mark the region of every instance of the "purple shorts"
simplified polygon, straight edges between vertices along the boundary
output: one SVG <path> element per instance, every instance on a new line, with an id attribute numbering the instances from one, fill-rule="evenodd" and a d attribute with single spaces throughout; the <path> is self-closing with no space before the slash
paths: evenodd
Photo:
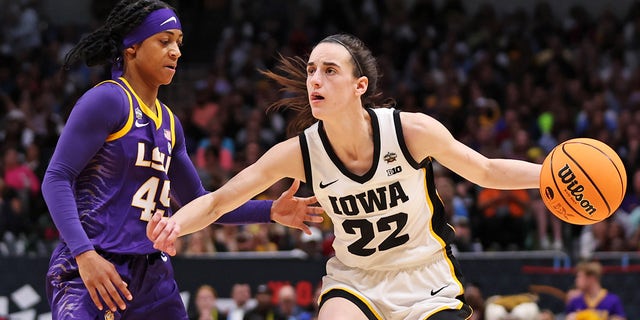
<path id="1" fill-rule="evenodd" d="M 124 255 L 101 252 L 99 254 L 112 263 L 124 281 L 128 283 L 128 288 L 133 296 L 133 301 L 126 301 L 128 309 L 112 312 L 107 309 L 105 304 L 102 311 L 98 310 L 91 298 L 79 274 L 77 263 L 70 253 L 66 245 L 60 244 L 53 253 L 51 259 L 46 281 L 48 299 L 52 310 L 52 319 L 99 319 L 111 320 L 124 319 L 128 320 L 159 319 L 188 319 L 185 307 L 180 296 L 169 257 L 163 253 L 156 253 L 148 255 Z"/>

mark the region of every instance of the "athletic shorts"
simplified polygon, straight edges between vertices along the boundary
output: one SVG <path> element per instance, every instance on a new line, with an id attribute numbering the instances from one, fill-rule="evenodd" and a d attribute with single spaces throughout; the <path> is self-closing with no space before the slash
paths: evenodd
<path id="1" fill-rule="evenodd" d="M 184 320 L 188 319 L 185 307 L 180 296 L 169 257 L 161 252 L 148 255 L 123 255 L 100 252 L 98 253 L 113 264 L 123 280 L 128 284 L 128 289 L 134 298 L 131 302 L 123 298 L 127 305 L 126 310 L 110 311 L 104 302 L 102 312 L 94 304 L 80 276 L 76 262 L 65 245 L 61 243 L 53 253 L 46 279 L 47 295 L 51 308 L 53 320 L 82 319 L 116 320 L 120 319 L 133 320 L 162 319 L 171 319 Z"/>
<path id="2" fill-rule="evenodd" d="M 320 306 L 329 299 L 336 297 L 344 298 L 352 302 L 362 310 L 369 319 L 381 319 L 390 320 L 401 319 L 410 320 L 425 319 L 434 320 L 439 319 L 456 320 L 469 318 L 472 312 L 471 308 L 464 302 L 462 278 L 458 264 L 454 257 L 444 251 L 436 254 L 431 260 L 424 264 L 405 268 L 400 265 L 397 270 L 385 271 L 374 271 L 357 268 L 349 267 L 341 263 L 336 257 L 332 257 L 327 264 L 327 275 L 322 278 L 322 294 L 320 298 Z"/>

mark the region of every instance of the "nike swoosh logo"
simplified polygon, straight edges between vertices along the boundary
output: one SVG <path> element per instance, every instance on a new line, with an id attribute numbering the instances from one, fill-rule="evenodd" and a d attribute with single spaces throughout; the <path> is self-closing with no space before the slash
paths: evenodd
<path id="1" fill-rule="evenodd" d="M 135 121 L 135 126 L 138 128 L 144 127 L 148 125 L 150 123 L 148 122 L 144 123 L 140 123 L 137 121 Z"/>
<path id="2" fill-rule="evenodd" d="M 434 291 L 433 288 L 430 293 L 432 297 L 433 296 L 437 294 L 441 291 L 449 286 L 449 284 L 446 285 Z"/>
<path id="3" fill-rule="evenodd" d="M 338 181 L 338 179 L 335 180 L 330 182 L 326 184 L 323 184 L 322 180 L 319 185 L 320 188 L 323 189 Z"/>
<path id="4" fill-rule="evenodd" d="M 173 21 L 175 23 L 177 23 L 177 20 L 175 16 L 173 16 L 167 19 L 159 25 L 162 26 L 167 23 Z"/>

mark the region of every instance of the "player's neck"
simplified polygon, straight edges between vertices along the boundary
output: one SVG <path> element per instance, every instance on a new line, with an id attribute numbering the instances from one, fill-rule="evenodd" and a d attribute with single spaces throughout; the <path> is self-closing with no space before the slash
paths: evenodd
<path id="1" fill-rule="evenodd" d="M 585 297 L 591 298 L 595 298 L 602 294 L 603 289 L 602 287 L 598 285 L 595 285 L 586 289 L 584 293 Z"/>
<path id="2" fill-rule="evenodd" d="M 123 76 L 127 81 L 135 93 L 149 109 L 155 113 L 156 112 L 155 103 L 157 97 L 158 91 L 158 87 L 146 81 L 136 73 L 132 72 L 133 73 L 128 73 Z"/>

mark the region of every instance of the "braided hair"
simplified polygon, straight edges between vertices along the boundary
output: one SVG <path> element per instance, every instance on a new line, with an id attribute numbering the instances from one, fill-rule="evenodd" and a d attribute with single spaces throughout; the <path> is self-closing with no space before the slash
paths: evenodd
<path id="1" fill-rule="evenodd" d="M 125 36 L 144 21 L 145 18 L 153 11 L 164 8 L 174 9 L 170 5 L 158 0 L 141 0 L 137 1 L 127 0 L 123 0 L 116 4 L 109 14 L 104 24 L 99 28 L 82 38 L 65 56 L 64 67 L 67 71 L 77 60 L 84 60 L 87 66 L 104 65 L 108 65 L 114 63 L 117 59 L 121 58 L 123 47 L 122 43 Z"/>
<path id="2" fill-rule="evenodd" d="M 317 121 L 313 116 L 308 99 L 306 83 L 307 75 L 307 63 L 301 56 L 285 57 L 281 55 L 275 72 L 269 70 L 260 72 L 283 87 L 279 91 L 286 93 L 284 97 L 270 104 L 267 111 L 282 110 L 292 110 L 297 113 L 289 123 L 287 131 L 289 136 L 297 134 Z M 323 39 L 319 43 L 331 42 L 341 44 L 351 54 L 354 72 L 354 77 L 366 76 L 369 80 L 367 90 L 361 97 L 363 106 L 374 108 L 382 93 L 378 91 L 377 84 L 381 76 L 375 58 L 372 53 L 360 39 L 350 34 L 334 34 Z M 396 104 L 391 98 L 380 104 L 384 106 L 391 106 Z"/>

